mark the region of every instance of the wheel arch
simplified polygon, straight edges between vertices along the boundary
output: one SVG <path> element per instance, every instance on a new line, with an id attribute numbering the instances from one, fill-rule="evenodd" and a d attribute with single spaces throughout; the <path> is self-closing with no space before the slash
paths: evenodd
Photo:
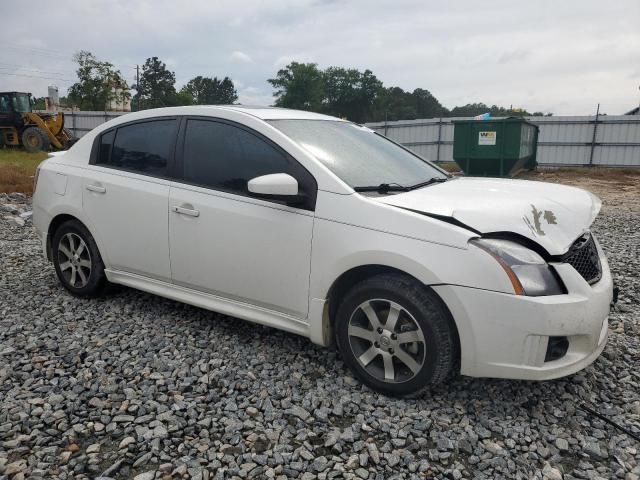
<path id="1" fill-rule="evenodd" d="M 66 222 L 72 220 L 76 221 L 82 225 L 92 236 L 98 247 L 100 254 L 104 262 L 104 255 L 97 238 L 96 237 L 89 226 L 78 217 L 68 213 L 60 213 L 53 217 L 47 228 L 47 239 L 46 248 L 47 258 L 50 262 L 52 259 L 52 243 L 53 237 L 58 228 Z"/>
<path id="2" fill-rule="evenodd" d="M 435 290 L 426 285 L 414 276 L 398 268 L 381 264 L 366 264 L 350 268 L 335 279 L 328 291 L 324 305 L 322 320 L 323 325 L 322 330 L 324 333 L 326 344 L 334 345 L 335 341 L 335 329 L 336 313 L 341 301 L 352 286 L 368 278 L 379 275 L 390 274 L 394 274 L 401 275 L 410 279 L 420 285 L 424 288 L 430 290 L 440 303 L 442 307 L 447 314 L 452 325 L 455 337 L 456 347 L 456 369 L 459 369 L 461 354 L 461 346 L 460 337 L 456 321 L 451 311 L 445 302 Z"/>

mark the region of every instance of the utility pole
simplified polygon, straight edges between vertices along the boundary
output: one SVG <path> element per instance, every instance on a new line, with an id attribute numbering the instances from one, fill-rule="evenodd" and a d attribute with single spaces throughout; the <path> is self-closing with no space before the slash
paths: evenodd
<path id="1" fill-rule="evenodd" d="M 589 166 L 593 166 L 594 148 L 595 150 L 596 142 L 596 136 L 599 117 L 599 109 L 600 105 L 598 102 L 597 109 L 597 110 L 594 123 L 593 133 L 590 152 L 589 162 Z"/>
<path id="2" fill-rule="evenodd" d="M 139 66 L 137 63 L 136 68 L 136 89 L 138 98 L 137 101 L 137 109 L 139 112 L 140 108 L 140 103 L 139 84 Z"/>

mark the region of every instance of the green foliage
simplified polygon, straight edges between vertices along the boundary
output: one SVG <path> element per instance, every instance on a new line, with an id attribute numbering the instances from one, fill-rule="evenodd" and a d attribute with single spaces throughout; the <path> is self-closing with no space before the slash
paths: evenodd
<path id="1" fill-rule="evenodd" d="M 158 57 L 151 57 L 146 60 L 142 68 L 142 72 L 140 76 L 139 84 L 133 87 L 137 92 L 134 98 L 134 105 L 136 108 L 143 109 L 174 106 L 179 104 L 178 97 L 175 87 L 175 74 L 166 68 L 166 64 L 158 59 Z"/>
<path id="2" fill-rule="evenodd" d="M 371 117 L 373 106 L 382 87 L 382 82 L 369 70 L 361 72 L 356 69 L 347 69 L 339 67 L 329 67 L 323 72 L 324 82 L 324 99 L 322 111 L 330 115 L 341 117 L 360 123 L 365 122 Z"/>
<path id="3" fill-rule="evenodd" d="M 463 117 L 476 116 L 488 112 L 493 117 L 518 116 L 518 117 L 531 116 L 532 114 L 523 109 L 504 108 L 494 105 L 490 107 L 483 103 L 474 103 L 452 109 L 449 116 L 456 117 Z"/>
<path id="4" fill-rule="evenodd" d="M 74 55 L 74 60 L 78 65 L 77 73 L 78 81 L 68 89 L 68 99 L 70 103 L 82 110 L 104 110 L 108 103 L 116 99 L 115 89 L 125 92 L 120 97 L 130 98 L 129 89 L 119 70 L 115 69 L 111 63 L 98 60 L 93 54 L 87 51 L 80 51 Z"/>
<path id="5" fill-rule="evenodd" d="M 186 92 L 184 88 L 177 92 L 176 97 L 176 106 L 187 106 L 194 105 L 194 99 L 192 95 L 187 91 Z"/>
<path id="6" fill-rule="evenodd" d="M 181 105 L 208 105 L 233 104 L 238 98 L 237 92 L 230 78 L 226 77 L 220 80 L 216 77 L 213 78 L 198 76 L 189 81 L 179 92 L 180 102 Z"/>
<path id="7" fill-rule="evenodd" d="M 279 70 L 275 78 L 267 80 L 270 84 L 276 88 L 274 95 L 276 97 L 275 106 L 326 113 L 334 116 L 346 118 L 358 122 L 367 121 L 371 116 L 378 93 L 382 87 L 382 83 L 369 69 L 362 72 L 356 69 L 347 69 L 340 67 L 330 67 L 323 71 L 314 63 L 304 63 L 292 62 L 284 68 Z"/>
<path id="8" fill-rule="evenodd" d="M 373 117 L 378 121 L 412 120 L 413 119 L 439 117 L 448 115 L 448 111 L 429 91 L 422 89 L 416 89 L 412 92 L 408 92 L 398 87 L 384 88 L 379 94 L 376 103 Z"/>
<path id="9" fill-rule="evenodd" d="M 322 72 L 315 63 L 304 63 L 292 62 L 284 68 L 279 70 L 275 78 L 267 80 L 271 85 L 277 89 L 274 95 L 276 97 L 275 106 L 303 110 L 313 111 L 317 112 L 322 110 L 324 97 L 324 77 Z"/>
<path id="10" fill-rule="evenodd" d="M 45 110 L 46 108 L 45 97 L 35 98 L 34 96 L 33 101 L 33 107 L 32 105 L 33 110 Z"/>
<path id="11" fill-rule="evenodd" d="M 362 72 L 354 68 L 332 67 L 322 70 L 314 63 L 304 63 L 292 62 L 284 68 L 278 71 L 276 77 L 267 81 L 276 89 L 274 106 L 318 112 L 344 118 L 360 123 L 454 116 L 476 116 L 487 112 L 494 116 L 531 116 L 526 110 L 493 106 L 489 107 L 483 103 L 476 103 L 454 108 L 450 111 L 439 102 L 428 90 L 417 88 L 413 92 L 405 91 L 399 87 L 386 87 L 369 69 Z M 532 115 L 552 115 L 536 112 Z"/>

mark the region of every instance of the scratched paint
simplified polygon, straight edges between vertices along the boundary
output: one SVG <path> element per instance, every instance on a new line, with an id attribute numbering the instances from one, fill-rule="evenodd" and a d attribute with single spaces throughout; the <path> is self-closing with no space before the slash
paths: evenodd
<path id="1" fill-rule="evenodd" d="M 535 205 L 531 205 L 531 219 L 526 215 L 523 216 L 524 222 L 534 235 L 539 236 L 545 236 L 546 234 L 542 227 L 543 221 L 548 225 L 557 225 L 557 218 L 554 212 L 550 210 L 538 210 Z"/>

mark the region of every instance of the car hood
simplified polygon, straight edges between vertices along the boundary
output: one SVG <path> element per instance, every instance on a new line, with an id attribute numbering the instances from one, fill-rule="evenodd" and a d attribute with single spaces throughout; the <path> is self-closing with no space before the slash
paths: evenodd
<path id="1" fill-rule="evenodd" d="M 536 242 L 552 255 L 564 254 L 579 235 L 587 231 L 601 208 L 601 200 L 589 192 L 578 188 L 544 182 L 504 179 L 471 178 L 461 177 L 415 190 L 392 195 L 375 197 L 375 201 L 429 215 L 453 219 L 458 223 L 483 234 L 499 232 L 509 232 L 521 235 Z"/>

